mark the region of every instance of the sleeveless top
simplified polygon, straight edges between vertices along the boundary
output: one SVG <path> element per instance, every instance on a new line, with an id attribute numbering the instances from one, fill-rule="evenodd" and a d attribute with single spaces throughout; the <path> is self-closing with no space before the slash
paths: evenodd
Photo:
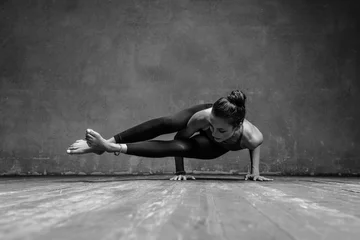
<path id="1" fill-rule="evenodd" d="M 200 131 L 200 133 L 202 133 L 213 142 L 216 144 L 221 146 L 230 151 L 235 151 L 243 149 L 240 145 L 241 140 L 243 135 L 242 132 L 243 131 L 238 131 L 229 139 L 225 141 L 221 142 L 219 142 L 215 141 L 212 135 L 212 133 L 210 129 L 210 127 L 207 127 L 209 128 Z M 235 137 L 233 136 L 237 136 L 234 138 L 238 140 L 231 140 Z"/>

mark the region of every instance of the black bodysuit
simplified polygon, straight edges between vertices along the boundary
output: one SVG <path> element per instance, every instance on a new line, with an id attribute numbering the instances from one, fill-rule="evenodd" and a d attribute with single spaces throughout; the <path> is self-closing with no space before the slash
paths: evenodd
<path id="1" fill-rule="evenodd" d="M 133 127 L 114 136 L 116 143 L 127 143 L 127 154 L 152 158 L 171 157 L 182 157 L 202 159 L 214 159 L 224 154 L 229 151 L 241 150 L 240 143 L 242 134 L 238 132 L 238 139 L 234 141 L 216 142 L 213 138 L 210 129 L 202 130 L 197 134 L 190 138 L 184 139 L 176 139 L 168 141 L 158 140 L 150 140 L 164 134 L 174 133 L 186 128 L 188 121 L 196 112 L 213 107 L 211 103 L 199 104 L 170 116 L 153 119 Z M 181 164 L 176 163 L 177 171 L 183 171 Z"/>

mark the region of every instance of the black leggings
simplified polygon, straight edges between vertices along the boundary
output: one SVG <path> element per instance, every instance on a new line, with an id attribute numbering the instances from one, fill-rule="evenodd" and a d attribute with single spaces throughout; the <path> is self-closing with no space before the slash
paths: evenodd
<path id="1" fill-rule="evenodd" d="M 181 111 L 175 114 L 170 116 L 153 119 L 140 124 L 122 132 L 114 136 L 116 143 L 127 143 L 127 154 L 132 155 L 152 158 L 173 157 L 181 157 L 203 159 L 214 159 L 224 154 L 229 151 L 216 144 L 204 135 L 200 134 L 194 136 L 188 139 L 177 139 L 168 141 L 158 140 L 149 140 L 162 135 L 177 132 L 185 128 L 189 120 L 196 112 L 212 107 L 212 104 L 200 104 Z"/>

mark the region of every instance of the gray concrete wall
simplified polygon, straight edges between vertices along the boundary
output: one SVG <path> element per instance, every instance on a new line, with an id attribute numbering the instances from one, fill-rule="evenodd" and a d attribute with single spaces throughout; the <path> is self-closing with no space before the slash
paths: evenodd
<path id="1" fill-rule="evenodd" d="M 110 1 L 80 0 L 55 1 L 35 0 L 21 1 L 9 0 L 0 2 L 0 136 L 0 174 L 101 173 L 161 173 L 175 171 L 173 158 L 149 159 L 126 156 L 116 157 L 112 154 L 73 156 L 66 155 L 65 149 L 77 139 L 84 138 L 85 128 L 93 128 L 107 138 L 127 128 L 152 118 L 172 113 L 197 103 L 213 101 L 235 89 L 243 89 L 248 95 L 248 117 L 263 133 L 265 138 L 261 155 L 261 171 L 266 172 L 279 172 L 286 174 L 360 173 L 359 146 L 360 139 L 359 82 L 356 69 L 359 39 L 356 22 L 355 1 L 328 1 L 242 0 L 234 1 L 206 0 Z M 185 160 L 186 170 L 231 173 L 246 172 L 249 162 L 248 151 L 229 153 L 218 159 L 210 161 Z M 161 139 L 172 139 L 170 134 Z"/>

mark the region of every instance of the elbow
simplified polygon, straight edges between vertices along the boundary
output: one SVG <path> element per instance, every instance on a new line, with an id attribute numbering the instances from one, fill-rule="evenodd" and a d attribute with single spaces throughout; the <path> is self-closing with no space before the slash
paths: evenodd
<path id="1" fill-rule="evenodd" d="M 251 145 L 252 145 L 252 148 L 250 149 L 254 150 L 262 145 L 263 141 L 264 141 L 263 136 L 261 133 L 255 138 L 254 138 Z"/>
<path id="2" fill-rule="evenodd" d="M 260 135 L 258 141 L 258 146 L 262 145 L 262 144 L 264 140 L 263 136 L 260 132 Z"/>

